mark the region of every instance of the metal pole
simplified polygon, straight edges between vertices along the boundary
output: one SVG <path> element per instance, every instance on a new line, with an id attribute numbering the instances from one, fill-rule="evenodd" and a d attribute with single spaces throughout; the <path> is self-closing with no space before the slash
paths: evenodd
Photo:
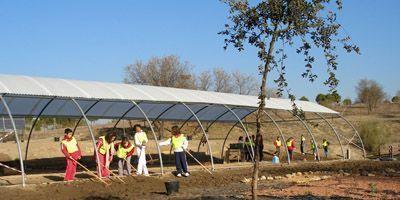
<path id="1" fill-rule="evenodd" d="M 21 174 L 22 182 L 23 187 L 25 187 L 25 173 L 23 159 L 21 149 L 20 141 L 19 139 L 17 130 L 14 119 L 10 110 L 7 104 L 7 103 L 2 95 L 0 95 L 0 98 L 8 114 L 13 127 L 16 141 L 17 145 L 18 152 L 18 156 L 20 161 Z"/>
<path id="2" fill-rule="evenodd" d="M 152 131 L 153 135 L 155 141 L 159 156 L 160 162 L 161 173 L 162 175 L 164 174 L 163 165 L 162 155 L 161 152 L 157 138 L 157 135 L 156 135 L 152 124 L 149 119 L 147 115 L 140 106 L 136 102 L 132 100 L 131 102 L 136 106 L 143 115 L 145 118 L 150 127 L 151 131 Z"/>
<path id="3" fill-rule="evenodd" d="M 155 122 L 164 114 L 172 108 L 177 105 L 179 104 L 173 104 L 167 108 L 163 111 L 153 120 L 152 124 L 154 125 Z"/>
<path id="4" fill-rule="evenodd" d="M 207 134 L 208 133 L 211 126 L 219 119 L 227 113 L 230 111 L 228 110 L 224 112 L 215 119 L 207 126 L 205 130 L 206 130 Z M 199 142 L 198 146 L 198 150 L 197 150 L 199 153 L 200 149 L 201 143 L 204 137 L 204 135 L 203 135 Z M 235 109 L 234 107 L 233 109 Z"/>
<path id="5" fill-rule="evenodd" d="M 48 101 L 45 106 L 44 106 L 36 117 L 32 124 L 31 128 L 30 129 L 27 141 L 25 153 L 25 161 L 27 160 L 29 147 L 31 136 L 35 126 L 38 120 L 41 116 L 42 114 L 48 106 L 56 97 L 54 97 Z"/>
<path id="6" fill-rule="evenodd" d="M 244 131 L 249 141 L 251 141 L 250 135 L 249 134 L 247 130 L 242 121 L 235 112 L 226 105 L 223 106 L 226 107 L 236 118 L 243 128 Z M 252 159 L 254 162 L 254 149 L 252 148 L 250 148 L 252 153 Z"/>
<path id="7" fill-rule="evenodd" d="M 101 172 L 101 168 L 100 161 L 98 153 L 96 144 L 96 140 L 94 136 L 92 128 L 90 124 L 90 122 L 86 116 L 85 112 L 83 110 L 79 104 L 75 99 L 71 98 L 71 99 L 81 113 L 86 122 L 87 126 L 89 130 L 90 135 L 91 135 L 93 147 L 94 148 L 94 152 L 96 156 L 97 165 L 98 170 L 98 174 L 100 178 L 102 177 Z"/>
<path id="8" fill-rule="evenodd" d="M 223 159 L 223 156 L 225 144 L 228 137 L 233 129 L 240 121 L 237 121 L 228 132 L 225 138 L 222 146 L 221 155 L 221 159 Z M 255 111 L 249 113 L 241 118 L 242 119 L 243 119 L 249 115 L 255 112 L 257 110 L 253 110 Z M 245 145 L 247 149 L 248 151 L 248 146 L 246 145 Z M 250 156 L 252 156 L 251 153 Z M 243 125 L 242 127 L 244 127 Z"/>
<path id="9" fill-rule="evenodd" d="M 322 118 L 330 127 L 333 131 L 336 136 L 341 148 L 342 154 L 342 158 L 344 161 L 345 157 L 345 154 L 342 143 L 341 142 L 341 141 L 337 132 L 333 125 L 327 120 L 326 119 L 324 116 L 318 113 L 314 112 L 314 114 L 315 114 Z"/>
<path id="10" fill-rule="evenodd" d="M 354 131 L 355 133 L 358 137 L 360 141 L 362 147 L 364 158 L 365 160 L 366 158 L 366 153 L 363 142 L 358 132 L 354 126 L 345 118 L 339 114 L 335 114 L 344 120 Z"/>
<path id="11" fill-rule="evenodd" d="M 86 115 L 95 105 L 101 101 L 101 99 L 98 100 L 94 103 L 84 112 L 85 114 Z M 77 128 L 79 124 L 83 117 L 81 116 L 75 126 L 73 130 L 72 135 L 74 135 Z"/>
<path id="12" fill-rule="evenodd" d="M 286 141 L 284 137 L 284 135 L 281 129 L 274 119 L 271 116 L 271 115 L 264 110 L 263 111 L 273 123 L 278 130 L 280 135 L 283 142 L 284 148 L 286 149 L 287 157 L 288 164 L 290 164 L 290 160 L 289 153 L 286 143 Z"/>
<path id="13" fill-rule="evenodd" d="M 214 167 L 214 163 L 213 158 L 211 145 L 210 145 L 207 134 L 201 122 L 195 113 L 190 107 L 185 104 L 186 103 L 181 102 L 181 104 L 185 106 L 190 113 L 195 117 L 199 125 L 200 126 L 205 137 L 207 142 L 210 154 L 211 164 L 211 168 L 212 170 L 216 169 Z"/>
<path id="14" fill-rule="evenodd" d="M 179 130 L 182 129 L 185 124 L 189 121 L 191 120 L 194 115 L 191 115 L 190 117 L 186 119 L 182 125 L 180 126 Z M 195 112 L 195 116 L 196 115 L 203 110 L 208 107 L 210 106 L 208 105 L 206 106 L 205 106 Z"/>
<path id="15" fill-rule="evenodd" d="M 320 160 L 320 158 L 318 149 L 316 141 L 312 133 L 310 128 L 308 126 L 299 116 L 295 115 L 294 115 L 292 111 L 286 110 L 298 119 L 303 125 L 307 130 L 313 141 L 314 145 L 315 145 L 318 159 L 319 162 Z"/>
<path id="16" fill-rule="evenodd" d="M 113 128 L 117 128 L 116 127 L 121 120 L 134 108 L 136 107 L 136 105 L 132 105 L 127 111 L 123 113 L 123 114 L 117 121 L 113 127 Z"/>

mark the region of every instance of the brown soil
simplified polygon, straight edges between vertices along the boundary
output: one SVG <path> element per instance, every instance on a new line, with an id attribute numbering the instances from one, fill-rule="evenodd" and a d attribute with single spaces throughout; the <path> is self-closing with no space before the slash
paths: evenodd
<path id="1" fill-rule="evenodd" d="M 186 178 L 177 178 L 169 174 L 163 176 L 141 177 L 124 177 L 125 184 L 121 183 L 116 179 L 107 180 L 111 185 L 107 187 L 94 180 L 86 178 L 81 178 L 77 181 L 71 182 L 54 181 L 44 184 L 31 184 L 24 188 L 20 186 L 7 186 L 0 187 L 0 193 L 3 199 L 93 199 L 167 199 L 244 199 L 249 198 L 250 184 L 241 182 L 245 177 L 249 178 L 251 173 L 251 165 L 247 164 L 239 165 L 218 165 L 213 176 L 194 166 L 190 177 Z M 322 199 L 331 198 L 380 199 L 397 199 L 400 194 L 400 162 L 358 161 L 327 161 L 318 163 L 296 163 L 289 165 L 273 165 L 266 163 L 261 164 L 261 175 L 269 176 L 284 175 L 291 173 L 303 172 L 302 175 L 297 175 L 291 178 L 285 178 L 277 180 L 259 180 L 260 197 L 267 199 L 274 198 L 292 198 L 296 199 L 309 198 L 318 198 Z M 170 180 L 180 180 L 180 192 L 169 197 L 165 193 L 164 182 Z M 360 176 L 360 172 L 365 175 L 372 172 L 374 176 Z M 316 180 L 312 178 L 326 176 L 324 180 Z M 60 178 L 63 174 L 54 174 Z M 352 175 L 342 175 L 348 172 Z M 309 171 L 313 171 L 312 175 Z"/>

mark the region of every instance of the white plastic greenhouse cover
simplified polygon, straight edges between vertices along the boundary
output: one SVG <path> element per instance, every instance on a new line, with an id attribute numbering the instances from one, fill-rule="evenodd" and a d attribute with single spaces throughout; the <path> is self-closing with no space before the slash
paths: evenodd
<path id="1" fill-rule="evenodd" d="M 43 112 L 42 116 L 67 117 L 80 117 L 81 115 L 70 98 L 74 98 L 84 110 L 88 109 L 87 116 L 101 118 L 119 118 L 129 109 L 124 118 L 131 119 L 144 118 L 137 108 L 133 108 L 129 110 L 132 106 L 131 100 L 140 103 L 140 107 L 144 110 L 151 120 L 157 117 L 168 108 L 168 112 L 163 113 L 160 119 L 171 120 L 187 120 L 191 115 L 180 102 L 186 103 L 198 116 L 200 120 L 211 121 L 222 115 L 224 115 L 217 120 L 222 121 L 236 121 L 235 117 L 230 113 L 222 114 L 226 112 L 225 104 L 233 109 L 239 117 L 243 117 L 256 109 L 258 105 L 258 100 L 256 96 L 242 95 L 204 91 L 164 87 L 90 81 L 71 80 L 63 79 L 35 77 L 16 75 L 0 75 L 0 93 L 6 101 L 9 106 L 11 111 L 14 116 L 36 116 L 49 101 L 53 100 Z M 337 114 L 337 112 L 315 103 L 306 101 L 295 101 L 299 108 L 306 112 L 311 112 Z M 266 109 L 288 110 L 292 110 L 292 105 L 289 99 L 270 98 L 266 100 Z M 5 115 L 7 114 L 4 108 L 0 106 L 0 115 Z"/>

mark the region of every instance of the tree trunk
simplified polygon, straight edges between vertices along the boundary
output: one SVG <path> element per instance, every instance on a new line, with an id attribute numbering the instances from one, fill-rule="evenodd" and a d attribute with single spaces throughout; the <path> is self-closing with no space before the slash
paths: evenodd
<path id="1" fill-rule="evenodd" d="M 261 91 L 259 97 L 259 106 L 257 112 L 256 120 L 256 124 L 257 130 L 256 135 L 261 134 L 261 121 L 263 117 L 265 105 L 266 92 L 266 88 L 267 76 L 270 69 L 270 65 L 272 57 L 274 46 L 276 39 L 277 35 L 276 28 L 275 26 L 275 30 L 273 35 L 269 44 L 268 55 L 267 53 L 268 56 L 264 65 L 264 68 L 262 72 L 262 81 L 260 89 Z M 260 147 L 258 142 L 255 142 L 254 161 L 253 169 L 252 188 L 252 199 L 255 200 L 257 199 L 257 189 L 259 169 L 259 149 Z"/>

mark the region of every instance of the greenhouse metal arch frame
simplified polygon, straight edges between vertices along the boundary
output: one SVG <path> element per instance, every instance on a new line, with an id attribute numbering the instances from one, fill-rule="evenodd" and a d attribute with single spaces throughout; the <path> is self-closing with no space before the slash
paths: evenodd
<path id="1" fill-rule="evenodd" d="M 258 101 L 256 96 L 242 95 L 161 87 L 84 81 L 9 75 L 0 75 L 0 94 L 1 104 L 0 115 L 9 117 L 16 139 L 21 172 L 22 183 L 24 187 L 26 178 L 20 142 L 15 124 L 14 117 L 35 117 L 29 132 L 25 155 L 25 161 L 27 158 L 31 136 L 37 121 L 41 117 L 61 117 L 80 118 L 74 129 L 74 132 L 80 121 L 84 118 L 94 147 L 96 142 L 89 118 L 118 119 L 114 126 L 115 128 L 121 119 L 145 119 L 154 137 L 160 161 L 161 174 L 164 174 L 161 152 L 153 125 L 156 120 L 185 121 L 182 126 L 189 121 L 197 122 L 201 129 L 208 145 L 211 163 L 211 169 L 214 169 L 214 165 L 211 146 L 208 137 L 208 129 L 216 122 L 228 122 L 235 123 L 227 134 L 222 149 L 224 150 L 225 143 L 231 131 L 239 123 L 247 137 L 250 137 L 242 120 L 256 110 Z M 365 158 L 365 149 L 357 130 L 348 120 L 335 111 L 312 102 L 296 101 L 296 103 L 303 111 L 317 114 L 323 120 L 322 114 L 329 114 L 343 119 L 354 131 L 353 137 L 349 139 L 336 131 L 331 123 L 329 125 L 336 135 L 343 152 L 343 148 L 339 136 L 347 140 L 347 145 L 351 144 L 362 150 Z M 286 99 L 271 99 L 266 99 L 266 110 L 285 110 L 290 112 L 292 108 L 290 100 Z M 284 141 L 284 135 L 279 126 L 279 122 L 273 119 L 266 111 L 267 116 L 278 130 L 281 137 Z M 361 147 L 353 142 L 354 138 L 359 138 Z M 211 122 L 208 127 L 203 128 L 203 122 Z M 311 135 L 311 131 L 303 121 L 302 123 Z M 298 117 L 299 122 L 303 120 Z"/>

